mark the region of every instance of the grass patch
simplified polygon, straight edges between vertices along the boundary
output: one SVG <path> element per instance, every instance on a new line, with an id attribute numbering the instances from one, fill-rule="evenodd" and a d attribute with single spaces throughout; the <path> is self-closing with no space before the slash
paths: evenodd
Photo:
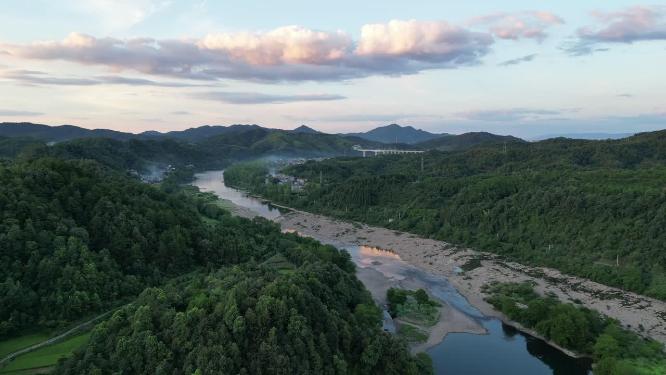
<path id="1" fill-rule="evenodd" d="M 427 341 L 428 337 L 429 337 L 428 333 L 423 330 L 411 325 L 406 324 L 402 324 L 398 331 L 398 335 L 403 338 L 409 343 L 421 343 Z"/>
<path id="2" fill-rule="evenodd" d="M 411 323 L 423 326 L 432 326 L 436 324 L 439 319 L 439 310 L 437 307 L 430 305 L 419 304 L 409 300 L 407 302 L 399 306 L 397 310 L 397 317 L 405 321 L 411 322 Z"/>
<path id="3" fill-rule="evenodd" d="M 60 358 L 68 357 L 72 352 L 85 344 L 90 337 L 90 333 L 86 333 L 81 335 L 75 336 L 61 342 L 27 353 L 16 358 L 5 367 L 0 370 L 0 374 L 15 373 L 21 371 L 52 366 L 56 364 Z"/>
<path id="4" fill-rule="evenodd" d="M 464 271 L 467 272 L 471 271 L 482 266 L 481 259 L 477 257 L 474 257 L 465 262 L 460 268 Z"/>
<path id="5" fill-rule="evenodd" d="M 389 311 L 393 317 L 396 317 L 414 324 L 422 326 L 431 326 L 437 323 L 439 316 L 439 311 L 440 303 L 430 298 L 425 290 L 421 289 L 414 291 L 394 288 L 390 288 L 387 292 L 387 299 L 389 303 Z"/>
<path id="6" fill-rule="evenodd" d="M 9 354 L 33 345 L 44 341 L 49 338 L 49 334 L 46 332 L 38 332 L 29 334 L 14 338 L 10 339 L 0 342 L 0 358 L 4 358 L 5 356 Z"/>
<path id="7" fill-rule="evenodd" d="M 285 274 L 292 273 L 296 267 L 285 257 L 281 254 L 276 254 L 262 263 L 263 265 L 274 269 L 281 273 Z"/>

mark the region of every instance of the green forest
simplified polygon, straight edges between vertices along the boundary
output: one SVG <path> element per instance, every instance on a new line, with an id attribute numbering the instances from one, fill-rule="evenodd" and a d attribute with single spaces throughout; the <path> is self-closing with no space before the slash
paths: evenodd
<path id="1" fill-rule="evenodd" d="M 267 170 L 258 164 L 239 164 L 225 170 L 226 181 L 282 204 L 309 211 L 413 233 L 497 254 L 526 264 L 554 267 L 567 273 L 666 300 L 666 233 L 663 229 L 666 225 L 666 130 L 613 141 L 593 141 L 554 139 L 531 143 L 517 142 L 450 152 L 432 151 L 419 155 L 398 155 L 362 158 L 336 158 L 289 167 L 283 172 L 309 181 L 303 190 L 292 190 L 290 186 L 262 176 Z"/>
<path id="2" fill-rule="evenodd" d="M 491 296 L 488 300 L 492 305 L 511 319 L 537 331 L 541 335 L 563 347 L 592 357 L 595 361 L 594 374 L 599 375 L 642 375 L 663 374 L 666 370 L 666 363 L 663 352 L 663 345 L 655 341 L 641 338 L 634 333 L 624 329 L 616 321 L 603 317 L 597 312 L 567 303 L 562 303 L 553 297 L 542 297 L 534 291 L 530 283 L 498 283 L 488 286 L 487 291 Z"/>
<path id="3" fill-rule="evenodd" d="M 179 188 L 169 180 L 161 185 L 147 185 L 97 161 L 35 156 L 0 162 L 0 318 L 0 340 L 12 339 L 40 328 L 58 330 L 80 319 L 114 309 L 113 315 L 94 329 L 88 343 L 68 360 L 60 362 L 55 373 L 222 373 L 255 374 L 299 373 L 362 374 L 366 373 L 415 374 L 432 372 L 427 357 L 411 357 L 404 342 L 381 331 L 381 313 L 354 274 L 355 269 L 347 253 L 292 234 L 283 234 L 277 225 L 262 219 L 249 220 L 233 217 L 217 205 L 213 196 Z"/>

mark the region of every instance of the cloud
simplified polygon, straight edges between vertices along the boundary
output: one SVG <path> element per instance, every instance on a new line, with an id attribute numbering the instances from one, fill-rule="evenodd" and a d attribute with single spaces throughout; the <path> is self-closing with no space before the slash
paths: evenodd
<path id="1" fill-rule="evenodd" d="M 231 60 L 257 66 L 288 64 L 324 64 L 337 61 L 344 57 L 352 46 L 351 38 L 341 31 L 331 32 L 316 31 L 297 26 L 286 26 L 264 33 L 228 33 L 212 34 L 205 37 L 196 44 L 201 50 L 218 51 L 228 56 Z"/>
<path id="2" fill-rule="evenodd" d="M 98 76 L 94 78 L 101 84 L 116 84 L 136 86 L 146 86 L 169 87 L 196 87 L 211 86 L 209 85 L 197 84 L 177 82 L 162 82 L 139 78 L 131 78 L 119 76 Z"/>
<path id="3" fill-rule="evenodd" d="M 383 113 L 379 114 L 367 113 L 355 113 L 357 114 L 342 115 L 309 117 L 305 116 L 285 116 L 285 118 L 294 121 L 319 122 L 396 122 L 407 119 L 426 118 L 432 118 L 437 116 L 422 114 L 398 113 Z"/>
<path id="4" fill-rule="evenodd" d="M 364 25 L 361 30 L 361 36 L 355 51 L 357 56 L 368 56 L 372 58 L 385 58 L 398 57 L 416 61 L 435 63 L 443 63 L 464 64 L 475 63 L 479 58 L 487 53 L 489 47 L 492 43 L 492 39 L 488 34 L 469 31 L 460 27 L 450 25 L 444 21 L 434 22 L 426 22 L 413 20 L 405 21 L 393 20 L 386 24 L 374 24 Z"/>
<path id="5" fill-rule="evenodd" d="M 543 11 L 525 11 L 516 13 L 505 13 L 501 12 L 479 17 L 473 18 L 467 23 L 472 26 L 483 26 L 487 27 L 489 32 L 496 37 L 502 39 L 518 40 L 523 38 L 534 39 L 540 41 L 544 40 L 547 36 L 546 30 L 551 27 L 563 24 L 564 20 L 560 17 L 552 13 Z"/>
<path id="6" fill-rule="evenodd" d="M 529 55 L 523 56 L 518 58 L 507 60 L 498 64 L 500 66 L 508 66 L 520 64 L 525 62 L 529 62 L 534 60 L 537 56 L 537 54 L 531 54 Z"/>
<path id="7" fill-rule="evenodd" d="M 170 87 L 198 87 L 211 86 L 207 84 L 197 84 L 181 82 L 162 82 L 139 78 L 134 78 L 118 76 L 98 76 L 90 78 L 72 77 L 53 77 L 44 72 L 29 70 L 8 70 L 6 71 L 0 71 L 0 79 L 7 79 L 30 85 L 50 85 L 73 86 L 89 86 L 109 84 L 118 85 L 143 86 Z"/>
<path id="8" fill-rule="evenodd" d="M 0 116 L 14 116 L 18 117 L 27 116 L 40 116 L 45 114 L 41 112 L 28 111 L 16 110 L 4 109 L 0 109 Z"/>
<path id="9" fill-rule="evenodd" d="M 196 93 L 192 95 L 194 98 L 217 101 L 234 104 L 281 104 L 295 102 L 318 101 L 329 101 L 346 99 L 346 97 L 338 95 L 324 94 L 287 95 L 277 95 L 248 92 L 221 92 L 217 91 L 213 92 Z"/>
<path id="10" fill-rule="evenodd" d="M 478 64 L 481 58 L 488 53 L 493 42 L 492 36 L 484 32 L 476 32 L 441 21 L 393 21 L 386 24 L 363 25 L 360 38 L 356 41 L 342 31 L 329 32 L 312 30 L 296 26 L 289 26 L 262 33 L 226 33 L 210 34 L 200 39 L 170 39 L 134 38 L 128 39 L 100 38 L 73 32 L 61 41 L 45 41 L 26 44 L 0 44 L 0 48 L 9 51 L 14 57 L 39 60 L 62 60 L 87 65 L 101 65 L 116 71 L 130 70 L 148 74 L 207 80 L 232 79 L 273 82 L 284 81 L 310 81 L 343 80 L 378 75 L 397 75 L 412 74 L 429 69 L 445 69 Z"/>
<path id="11" fill-rule="evenodd" d="M 535 120 L 561 115 L 565 112 L 576 111 L 571 109 L 567 111 L 559 110 L 533 109 L 519 108 L 512 108 L 514 109 L 482 110 L 470 111 L 458 113 L 458 116 L 471 121 L 498 122 L 513 122 Z"/>
<path id="12" fill-rule="evenodd" d="M 643 41 L 666 40 L 666 6 L 635 6 L 616 12 L 593 12 L 592 16 L 598 21 L 599 25 L 579 28 L 577 32 L 577 40 L 563 48 L 570 54 L 576 56 L 590 54 L 594 52 L 607 50 L 607 48 L 597 48 L 599 44 L 625 43 L 630 44 L 636 42 Z"/>

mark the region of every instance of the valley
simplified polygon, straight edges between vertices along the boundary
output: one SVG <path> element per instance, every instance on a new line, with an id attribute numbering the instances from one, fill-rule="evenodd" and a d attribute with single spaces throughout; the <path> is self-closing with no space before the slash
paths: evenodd
<path id="1" fill-rule="evenodd" d="M 472 289 L 462 289 L 446 274 L 411 263 L 405 255 L 423 248 L 435 250 L 447 245 L 441 242 L 421 239 L 416 236 L 329 218 L 285 207 L 281 209 L 255 198 L 250 197 L 224 184 L 222 171 L 198 174 L 193 183 L 203 191 L 213 193 L 233 204 L 232 212 L 245 216 L 266 216 L 279 223 L 284 231 L 295 232 L 349 251 L 357 267 L 357 276 L 371 292 L 375 301 L 382 305 L 386 305 L 386 291 L 393 286 L 411 289 L 423 288 L 444 303 L 438 321 L 429 331 L 429 338 L 423 343 L 412 345 L 413 352 L 426 351 L 432 355 L 436 373 L 447 373 L 453 369 L 459 368 L 486 373 L 497 367 L 519 374 L 550 374 L 551 367 L 574 374 L 588 374 L 589 364 L 584 360 L 573 359 L 569 351 L 550 350 L 548 344 L 541 344 L 530 336 L 523 336 L 511 345 L 500 344 L 507 333 L 501 322 L 502 317 Z M 449 346 L 449 339 L 459 334 L 481 337 L 464 345 L 466 352 L 465 356 L 451 356 L 450 351 L 442 348 Z M 537 357 L 545 356 L 547 365 L 528 353 L 527 348 L 538 351 Z M 493 357 L 489 362 L 479 361 L 485 354 Z M 493 348 L 492 352 L 480 351 L 479 347 Z"/>
<path id="2" fill-rule="evenodd" d="M 589 374 L 596 360 L 606 367 L 630 366 L 645 371 L 663 366 L 653 355 L 666 339 L 664 301 L 567 274 L 563 269 L 544 267 L 544 258 L 537 252 L 505 253 L 506 243 L 499 242 L 497 250 L 482 231 L 470 236 L 460 220 L 450 229 L 441 209 L 433 224 L 433 208 L 447 202 L 457 189 L 483 186 L 474 199 L 502 202 L 495 194 L 515 194 L 505 178 L 516 171 L 533 173 L 525 180 L 537 185 L 540 163 L 586 182 L 589 174 L 649 192 L 651 199 L 663 156 L 658 133 L 613 142 L 548 141 L 532 143 L 486 135 L 445 135 L 447 147 L 414 155 L 391 155 L 362 158 L 345 156 L 356 141 L 307 131 L 275 132 L 253 127 L 230 130 L 228 134 L 196 141 L 84 138 L 48 145 L 19 138 L 4 139 L 8 157 L 4 163 L 4 208 L 19 215 L 20 220 L 5 219 L 7 244 L 20 251 L 4 250 L 5 257 L 23 253 L 27 264 L 43 264 L 25 271 L 15 265 L 8 271 L 12 278 L 4 287 L 12 291 L 4 300 L 13 307 L 4 325 L 5 335 L 19 339 L 33 327 L 63 327 L 81 313 L 102 312 L 114 305 L 128 303 L 89 333 L 17 357 L 6 369 L 40 367 L 58 373 L 75 373 L 81 369 L 123 368 L 141 372 L 149 368 L 118 360 L 121 352 L 108 346 L 128 336 L 138 346 L 147 331 L 125 326 L 139 324 L 138 309 L 153 309 L 152 328 L 160 345 L 170 346 L 178 337 L 189 337 L 193 352 L 203 353 L 208 349 L 183 330 L 176 334 L 170 311 L 193 312 L 213 296 L 196 292 L 204 283 L 242 285 L 256 271 L 270 283 L 290 283 L 293 273 L 311 272 L 302 267 L 317 257 L 351 272 L 342 260 L 330 256 L 342 249 L 348 253 L 359 292 L 367 290 L 352 314 L 371 336 L 389 340 L 380 344 L 384 354 L 399 353 L 401 364 L 414 373 L 492 373 L 496 367 L 515 374 Z M 574 345 L 564 326 L 547 330 L 532 320 L 524 325 L 519 301 L 496 305 L 493 285 L 527 283 L 553 306 L 565 306 L 562 319 L 576 319 L 577 311 L 598 311 L 607 317 L 581 324 L 590 333 Z M 598 355 L 595 342 L 612 323 L 621 343 L 644 342 L 648 351 L 620 359 Z M 396 313 L 386 295 L 391 288 L 425 291 L 437 305 L 407 305 Z M 23 201 L 64 218 L 65 227 L 53 227 L 53 223 L 40 221 L 10 198 L 21 194 Z M 74 284 L 66 273 L 48 273 L 73 291 L 63 292 L 29 280 L 42 280 L 53 261 L 74 271 Z M 646 284 L 629 285 L 660 293 L 659 267 L 652 267 Z M 38 224 L 43 249 L 27 257 L 20 249 L 36 245 L 28 241 Z M 162 367 L 194 369 L 204 363 L 158 358 Z M 566 166 L 568 154 L 576 158 L 597 147 L 604 146 L 582 165 Z M 49 310 L 39 299 L 17 299 L 15 290 L 31 297 L 39 293 L 56 302 Z M 214 309 L 204 313 L 234 335 L 234 320 L 217 321 Z M 643 147 L 642 154 L 626 165 L 627 148 Z M 453 231 L 456 244 L 440 239 L 447 234 L 431 232 L 436 227 Z M 552 161 L 541 151 L 568 145 Z M 281 234 L 256 221 L 257 216 L 281 226 Z M 39 186 L 54 190 L 59 201 L 50 203 Z M 226 368 L 242 368 L 253 361 L 233 359 Z M 136 357 L 132 363 L 154 366 L 153 359 Z M 489 205 L 480 223 L 487 225 L 494 209 Z M 516 236 L 504 225 L 492 224 L 505 236 Z M 77 352 L 68 342 L 92 341 Z M 638 252 L 621 257 L 640 265 Z M 50 240 L 61 247 L 54 254 L 47 251 Z M 187 309 L 178 300 L 183 292 L 189 300 Z M 269 238 L 279 238 L 280 247 L 272 249 Z M 107 357 L 103 362 L 88 360 L 88 355 Z M 100 283 L 113 273 L 116 284 Z M 389 369 L 387 362 L 364 365 Z M 593 201 L 600 192 L 590 189 L 588 199 Z M 355 363 L 356 349 L 344 355 Z M 529 263 L 520 262 L 523 254 L 532 254 Z M 318 243 L 334 246 L 321 253 Z M 260 197 L 254 197 L 229 185 L 240 187 Z M 252 320 L 256 306 L 244 313 Z M 469 204 L 457 197 L 460 210 Z M 231 277 L 233 266 L 244 270 Z M 127 251 L 127 237 L 136 245 Z M 72 194 L 86 199 L 66 200 Z M 597 260 L 594 267 L 610 267 Z M 72 355 L 57 365 L 55 359 Z M 413 194 L 426 192 L 426 200 Z M 228 211 L 243 219 L 230 219 Z M 145 177 L 157 171 L 160 178 Z M 486 241 L 479 252 L 479 239 Z M 189 181 L 199 189 L 184 186 Z M 163 318 L 172 326 L 160 325 Z M 227 169 L 201 172 L 207 168 Z"/>

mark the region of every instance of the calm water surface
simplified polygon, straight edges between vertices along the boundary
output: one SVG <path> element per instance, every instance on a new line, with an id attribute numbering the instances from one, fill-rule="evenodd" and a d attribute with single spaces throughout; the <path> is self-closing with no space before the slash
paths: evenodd
<path id="1" fill-rule="evenodd" d="M 394 253 L 371 247 L 340 243 L 331 243 L 347 250 L 358 267 L 375 269 L 383 274 L 389 280 L 408 280 L 427 289 L 431 294 L 453 308 L 462 312 L 477 321 L 487 329 L 488 334 L 480 335 L 461 333 L 450 334 L 439 344 L 428 351 L 433 360 L 436 374 L 457 375 L 550 375 L 583 375 L 592 374 L 589 361 L 573 359 L 538 339 L 520 332 L 504 324 L 498 319 L 485 316 L 473 306 L 443 277 L 427 273 L 403 261 Z M 196 175 L 193 185 L 199 187 L 202 191 L 211 192 L 238 205 L 249 209 L 269 219 L 274 219 L 280 216 L 280 212 L 265 202 L 249 196 L 242 192 L 224 185 L 222 171 L 211 171 Z M 322 242 L 331 242 L 326 239 L 314 237 Z"/>

